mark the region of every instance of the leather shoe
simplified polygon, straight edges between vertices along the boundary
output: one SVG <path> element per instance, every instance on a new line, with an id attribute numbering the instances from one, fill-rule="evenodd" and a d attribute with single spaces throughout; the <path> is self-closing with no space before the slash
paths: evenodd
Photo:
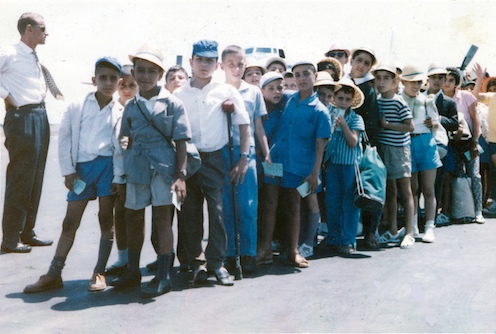
<path id="1" fill-rule="evenodd" d="M 7 246 L 2 245 L 1 248 L 1 250 L 5 253 L 27 253 L 31 252 L 31 246 L 27 245 L 23 243 L 19 242 L 16 246 L 12 248 Z"/>
<path id="2" fill-rule="evenodd" d="M 23 291 L 25 294 L 41 292 L 56 289 L 62 288 L 63 286 L 63 282 L 61 277 L 59 276 L 56 277 L 47 275 L 42 275 L 36 283 L 31 285 L 27 285 Z"/>
<path id="3" fill-rule="evenodd" d="M 233 286 L 234 284 L 233 278 L 230 275 L 226 268 L 222 267 L 218 268 L 213 271 L 214 275 L 219 283 L 224 286 Z"/>
<path id="4" fill-rule="evenodd" d="M 53 241 L 51 240 L 42 240 L 35 235 L 29 239 L 25 239 L 21 238 L 22 243 L 32 246 L 49 246 L 53 244 Z"/>
<path id="5" fill-rule="evenodd" d="M 105 276 L 99 273 L 94 273 L 92 277 L 91 284 L 90 282 L 89 288 L 89 292 L 90 290 L 92 292 L 106 290 L 104 289 L 108 286 L 106 284 L 106 280 Z"/>
<path id="6" fill-rule="evenodd" d="M 131 287 L 138 286 L 141 284 L 141 280 L 142 276 L 140 271 L 138 270 L 132 270 L 134 271 L 127 270 L 123 275 L 117 278 L 107 284 L 116 288 L 127 288 Z"/>
<path id="7" fill-rule="evenodd" d="M 195 270 L 193 278 L 193 282 L 196 284 L 197 283 L 205 283 L 208 279 L 208 275 L 205 267 L 204 266 L 200 266 Z"/>

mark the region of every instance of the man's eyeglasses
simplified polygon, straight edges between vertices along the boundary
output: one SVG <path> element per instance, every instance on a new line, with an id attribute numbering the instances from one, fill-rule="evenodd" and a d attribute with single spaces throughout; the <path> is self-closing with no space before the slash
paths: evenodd
<path id="1" fill-rule="evenodd" d="M 340 58 L 346 56 L 346 53 L 344 51 L 340 51 L 334 52 L 335 51 L 331 51 L 327 53 L 326 56 L 334 58 Z"/>

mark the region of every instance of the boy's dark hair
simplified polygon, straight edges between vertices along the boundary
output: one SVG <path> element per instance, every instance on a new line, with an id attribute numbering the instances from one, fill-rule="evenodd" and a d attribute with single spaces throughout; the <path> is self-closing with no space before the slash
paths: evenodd
<path id="1" fill-rule="evenodd" d="M 237 54 L 239 53 L 243 55 L 243 58 L 245 54 L 243 49 L 239 46 L 235 45 L 228 45 L 223 51 L 221 56 L 221 60 L 223 63 L 228 54 Z"/>
<path id="2" fill-rule="evenodd" d="M 127 64 L 122 66 L 122 72 L 121 77 L 125 77 L 130 76 L 132 75 L 131 70 L 133 69 L 133 65 L 132 65 Z"/>
<path id="3" fill-rule="evenodd" d="M 338 92 L 343 92 L 345 94 L 351 94 L 353 96 L 355 93 L 355 89 L 353 87 L 345 86 L 343 85 L 341 88 L 334 92 L 335 96 Z"/>
<path id="4" fill-rule="evenodd" d="M 461 76 L 457 68 L 451 67 L 446 68 L 446 69 L 448 72 L 447 76 L 448 75 L 452 75 L 455 79 L 455 86 L 457 86 L 459 85 L 461 80 Z"/>
<path id="5" fill-rule="evenodd" d="M 359 55 L 362 53 L 366 53 L 366 54 L 370 55 L 370 56 L 372 59 L 372 63 L 373 65 L 376 61 L 376 60 L 375 56 L 368 52 L 364 50 L 358 50 L 353 54 L 352 59 L 353 60 Z"/>
<path id="6" fill-rule="evenodd" d="M 292 72 L 286 71 L 288 72 L 284 72 L 283 77 L 284 78 L 294 78 L 294 74 Z"/>
<path id="7" fill-rule="evenodd" d="M 44 19 L 42 16 L 38 14 L 30 12 L 26 12 L 28 13 L 23 13 L 19 19 L 17 24 L 17 28 L 20 34 L 23 35 L 28 25 L 35 26 L 39 23 L 37 22 Z"/>
<path id="8" fill-rule="evenodd" d="M 189 77 L 188 73 L 187 72 L 182 66 L 178 65 L 173 65 L 175 66 L 171 66 L 167 71 L 165 77 L 166 83 L 168 80 L 169 75 L 173 74 L 177 72 L 182 72 L 187 76 L 185 77 Z"/>

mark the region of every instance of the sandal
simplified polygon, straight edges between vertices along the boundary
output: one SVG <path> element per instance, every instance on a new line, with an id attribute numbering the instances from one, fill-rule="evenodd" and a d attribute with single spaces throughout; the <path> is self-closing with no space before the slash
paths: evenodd
<path id="1" fill-rule="evenodd" d="M 256 265 L 272 264 L 273 262 L 273 256 L 272 251 L 259 251 L 256 256 Z"/>
<path id="2" fill-rule="evenodd" d="M 415 243 L 415 239 L 414 237 L 410 235 L 406 235 L 403 239 L 400 245 L 400 248 L 403 249 L 409 249 L 413 247 Z"/>
<path id="3" fill-rule="evenodd" d="M 377 242 L 385 244 L 388 243 L 400 243 L 400 238 L 404 236 L 405 234 L 405 229 L 401 228 L 396 235 L 394 235 L 388 230 L 381 235 L 376 235 Z"/>
<path id="4" fill-rule="evenodd" d="M 302 256 L 301 256 L 298 252 L 292 260 L 290 256 L 288 256 L 288 264 L 294 267 L 299 268 L 308 268 L 309 266 L 309 264 L 307 260 Z"/>

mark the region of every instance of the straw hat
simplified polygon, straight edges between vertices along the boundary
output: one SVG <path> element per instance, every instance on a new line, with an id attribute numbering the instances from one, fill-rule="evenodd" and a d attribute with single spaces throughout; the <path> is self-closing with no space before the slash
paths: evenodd
<path id="1" fill-rule="evenodd" d="M 398 75 L 396 71 L 396 66 L 393 65 L 389 63 L 381 63 L 375 68 L 370 72 L 375 76 L 377 71 L 386 71 L 391 73 L 395 75 L 393 76 L 396 77 Z"/>
<path id="2" fill-rule="evenodd" d="M 377 59 L 374 50 L 370 48 L 366 47 L 358 47 L 360 48 L 352 49 L 351 54 L 352 59 L 357 51 L 364 51 L 372 55 L 373 61 L 371 65 L 371 66 L 375 66 L 377 63 Z"/>
<path id="3" fill-rule="evenodd" d="M 317 63 L 317 68 L 324 67 L 325 67 L 325 64 L 332 64 L 333 67 L 337 69 L 338 73 L 337 73 L 339 78 L 341 78 L 343 75 L 343 71 L 341 63 L 335 58 L 331 57 L 327 57 L 325 58 L 324 58 Z"/>
<path id="4" fill-rule="evenodd" d="M 424 81 L 425 79 L 425 75 L 424 73 L 419 67 L 411 65 L 408 65 L 403 68 L 403 71 L 400 77 L 401 80 L 408 81 Z"/>
<path id="5" fill-rule="evenodd" d="M 136 58 L 145 60 L 150 62 L 158 66 L 159 66 L 165 73 L 166 69 L 163 64 L 164 58 L 163 53 L 161 49 L 153 45 L 149 44 L 143 44 L 137 51 L 134 55 L 129 55 L 130 60 L 134 65 L 134 59 Z"/>
<path id="6" fill-rule="evenodd" d="M 342 87 L 336 82 L 335 82 L 329 73 L 325 71 L 319 71 L 321 72 L 317 72 L 317 78 L 314 84 L 314 87 L 323 86 L 333 86 L 335 91 L 336 90 Z"/>
<path id="7" fill-rule="evenodd" d="M 489 77 L 484 80 L 481 85 L 481 92 L 487 92 L 487 89 L 490 83 L 493 83 L 491 84 L 496 85 L 496 77 L 494 76 L 490 77 Z"/>
<path id="8" fill-rule="evenodd" d="M 448 72 L 445 67 L 435 63 L 431 63 L 433 64 L 430 64 L 428 69 L 427 74 L 428 77 L 434 75 L 439 74 L 443 75 L 447 75 L 448 73 Z"/>
<path id="9" fill-rule="evenodd" d="M 344 87 L 350 87 L 354 89 L 354 92 L 351 104 L 351 108 L 355 109 L 361 107 L 364 102 L 365 97 L 361 90 L 357 87 L 351 79 L 346 77 L 341 79 L 336 84 L 340 86 L 337 90 Z"/>

